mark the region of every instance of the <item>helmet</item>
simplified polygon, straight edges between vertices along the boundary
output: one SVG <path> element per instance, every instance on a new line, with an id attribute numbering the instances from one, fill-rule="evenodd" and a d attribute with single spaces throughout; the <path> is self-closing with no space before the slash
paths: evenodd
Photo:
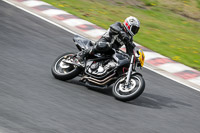
<path id="1" fill-rule="evenodd" d="M 140 23 L 138 19 L 132 16 L 131 16 L 127 18 L 126 18 L 123 24 L 127 31 L 129 32 L 131 36 L 133 36 L 138 32 L 140 27 Z"/>

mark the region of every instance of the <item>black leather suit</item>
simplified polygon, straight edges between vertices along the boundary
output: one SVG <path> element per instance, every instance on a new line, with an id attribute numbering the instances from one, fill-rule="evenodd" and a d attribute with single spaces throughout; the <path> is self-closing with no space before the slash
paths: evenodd
<path id="1" fill-rule="evenodd" d="M 132 36 L 131 36 L 126 32 L 123 30 L 125 29 L 121 23 L 119 22 L 113 23 L 110 27 L 102 37 L 96 42 L 94 46 L 90 49 L 85 50 L 78 53 L 77 56 L 80 61 L 82 61 L 84 57 L 88 56 L 92 54 L 98 53 L 102 53 L 106 54 L 113 53 L 111 52 L 113 48 L 116 49 L 118 49 L 124 45 L 125 45 L 126 49 L 126 53 L 130 56 L 132 55 L 135 44 L 133 42 Z"/>
<path id="2" fill-rule="evenodd" d="M 112 24 L 105 34 L 97 41 L 95 45 L 91 51 L 93 52 L 91 53 L 105 53 L 109 52 L 112 48 L 117 49 L 118 49 L 124 45 L 125 45 L 126 49 L 126 53 L 129 55 L 131 55 L 133 52 L 133 48 L 134 50 L 135 44 L 133 42 L 132 36 L 131 36 L 127 33 L 124 31 L 124 27 L 123 26 L 120 22 L 115 22 L 117 23 Z"/>

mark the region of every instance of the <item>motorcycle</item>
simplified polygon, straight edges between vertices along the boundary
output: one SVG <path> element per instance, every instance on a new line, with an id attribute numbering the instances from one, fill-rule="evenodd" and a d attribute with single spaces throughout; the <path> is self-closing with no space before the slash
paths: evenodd
<path id="1" fill-rule="evenodd" d="M 144 60 L 145 56 L 143 51 L 140 49 L 134 50 L 130 58 L 130 56 L 121 50 L 117 50 L 113 49 L 111 54 L 107 55 L 99 53 L 93 55 L 89 57 L 84 58 L 83 62 L 79 62 L 79 61 L 76 57 L 78 53 L 65 53 L 58 57 L 53 64 L 51 68 L 52 73 L 55 78 L 63 81 L 72 79 L 77 76 L 81 77 L 80 81 L 84 83 L 87 87 L 91 88 L 106 89 L 114 83 L 112 89 L 112 93 L 114 97 L 118 100 L 123 101 L 129 101 L 134 99 L 140 96 L 143 92 L 145 88 L 145 82 L 142 75 L 136 71 L 136 67 L 142 68 L 144 64 Z M 85 38 L 76 35 L 73 39 L 79 51 L 83 50 L 88 49 L 94 45 L 91 41 Z"/>

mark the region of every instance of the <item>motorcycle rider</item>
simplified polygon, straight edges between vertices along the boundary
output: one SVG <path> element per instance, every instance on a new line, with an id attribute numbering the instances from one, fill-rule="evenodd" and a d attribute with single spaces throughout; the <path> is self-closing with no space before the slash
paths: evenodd
<path id="1" fill-rule="evenodd" d="M 133 42 L 133 36 L 138 32 L 140 27 L 140 23 L 138 19 L 135 17 L 131 16 L 126 18 L 123 24 L 119 22 L 117 22 L 111 25 L 104 35 L 99 39 L 91 49 L 83 50 L 85 51 L 80 51 L 77 55 L 77 57 L 81 63 L 83 61 L 84 57 L 97 53 L 103 53 L 107 54 L 112 48 L 117 49 L 118 49 L 124 45 L 126 46 L 126 53 L 129 55 L 131 55 L 135 46 L 135 45 Z"/>

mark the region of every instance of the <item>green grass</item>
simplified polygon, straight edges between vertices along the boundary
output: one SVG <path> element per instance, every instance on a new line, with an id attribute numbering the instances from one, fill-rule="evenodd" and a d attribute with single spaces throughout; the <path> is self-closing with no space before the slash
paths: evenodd
<path id="1" fill-rule="evenodd" d="M 200 0 L 196 0 L 197 2 L 197 7 L 200 8 Z"/>
<path id="2" fill-rule="evenodd" d="M 146 6 L 153 6 L 158 4 L 158 1 L 156 0 L 140 0 L 143 1 Z"/>
<path id="3" fill-rule="evenodd" d="M 138 18 L 141 23 L 141 27 L 139 32 L 134 38 L 134 40 L 142 45 L 174 60 L 194 68 L 200 71 L 200 22 L 196 20 L 199 18 L 191 19 L 180 14 L 186 14 L 187 17 L 188 10 L 184 9 L 185 10 L 176 9 L 173 3 L 171 4 L 170 2 L 166 3 L 160 2 L 163 0 L 143 0 L 137 5 L 131 5 L 119 0 L 55 0 L 42 0 L 49 3 L 56 7 L 66 11 L 81 18 L 89 21 L 101 27 L 106 29 L 113 23 L 117 21 L 123 22 L 126 17 L 130 16 L 134 16 Z M 193 9 L 192 11 L 195 13 L 199 11 L 199 0 L 188 0 L 184 1 L 178 0 L 171 0 L 180 2 L 189 9 Z M 195 16 L 188 16 L 192 18 Z"/>

